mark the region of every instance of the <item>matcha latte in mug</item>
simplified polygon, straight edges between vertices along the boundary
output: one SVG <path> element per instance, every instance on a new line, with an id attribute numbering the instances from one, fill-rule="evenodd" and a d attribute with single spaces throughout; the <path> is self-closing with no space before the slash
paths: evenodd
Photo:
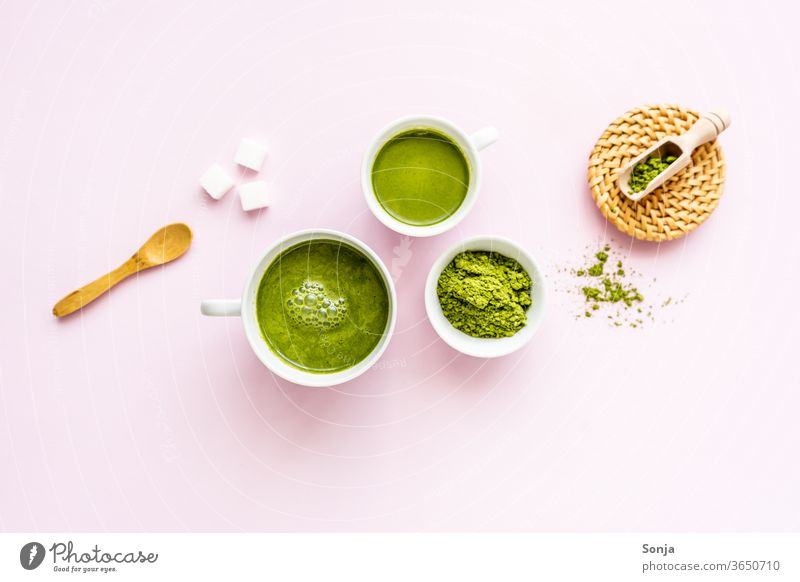
<path id="1" fill-rule="evenodd" d="M 273 245 L 259 261 L 249 277 L 241 300 L 208 300 L 201 304 L 202 314 L 209 315 L 241 316 L 249 344 L 262 363 L 280 377 L 306 386 L 330 386 L 353 379 L 368 369 L 380 356 L 388 344 L 396 321 L 396 296 L 393 281 L 385 266 L 371 249 L 354 237 L 333 230 L 307 230 L 292 234 Z"/>
<path id="2" fill-rule="evenodd" d="M 469 136 L 447 120 L 430 115 L 416 115 L 400 119 L 385 127 L 367 149 L 362 164 L 362 187 L 368 207 L 382 223 L 397 232 L 411 236 L 425 237 L 442 233 L 453 227 L 465 217 L 474 203 L 480 188 L 480 161 L 478 152 L 497 140 L 497 130 L 490 126 Z"/>

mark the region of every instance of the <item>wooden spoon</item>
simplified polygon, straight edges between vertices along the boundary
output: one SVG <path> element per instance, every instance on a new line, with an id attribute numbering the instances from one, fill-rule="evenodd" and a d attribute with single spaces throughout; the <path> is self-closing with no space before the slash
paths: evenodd
<path id="1" fill-rule="evenodd" d="M 192 233 L 189 227 L 182 223 L 175 223 L 163 227 L 151 236 L 133 256 L 118 268 L 73 292 L 61 299 L 53 308 L 53 314 L 59 318 L 70 314 L 88 304 L 107 291 L 112 287 L 129 276 L 143 270 L 170 262 L 178 258 L 188 250 L 192 239 Z"/>

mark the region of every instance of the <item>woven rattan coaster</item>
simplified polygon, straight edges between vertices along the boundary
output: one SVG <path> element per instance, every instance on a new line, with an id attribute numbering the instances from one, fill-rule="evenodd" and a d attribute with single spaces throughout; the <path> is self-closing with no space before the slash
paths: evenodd
<path id="1" fill-rule="evenodd" d="M 623 195 L 617 186 L 617 175 L 626 164 L 649 146 L 666 136 L 684 134 L 699 118 L 699 113 L 674 105 L 656 105 L 634 109 L 615 120 L 601 135 L 590 156 L 588 172 L 589 184 L 593 198 L 604 216 L 626 234 L 642 240 L 659 241 L 676 239 L 688 233 L 704 222 L 716 208 L 723 191 L 725 176 L 725 166 L 721 148 L 715 141 L 698 147 L 692 154 L 692 163 L 661 187 L 637 202 L 631 201 Z"/>

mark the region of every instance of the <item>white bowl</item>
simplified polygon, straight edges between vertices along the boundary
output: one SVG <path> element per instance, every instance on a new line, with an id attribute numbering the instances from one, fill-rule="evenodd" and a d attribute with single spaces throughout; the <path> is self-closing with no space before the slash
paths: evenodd
<path id="1" fill-rule="evenodd" d="M 425 304 L 428 317 L 432 325 L 440 337 L 451 347 L 467 355 L 484 358 L 492 358 L 507 355 L 521 348 L 529 342 L 542 323 L 547 303 L 547 293 L 543 271 L 533 257 L 514 241 L 501 237 L 484 235 L 466 239 L 453 246 L 443 253 L 432 266 L 426 281 L 425 290 Z M 512 337 L 498 338 L 479 338 L 473 337 L 455 328 L 446 318 L 442 312 L 437 293 L 437 283 L 442 271 L 453 260 L 455 256 L 464 251 L 489 251 L 498 253 L 518 261 L 532 278 L 532 304 L 527 311 L 527 324 Z"/>
<path id="2" fill-rule="evenodd" d="M 359 239 L 338 231 L 323 229 L 310 229 L 293 233 L 271 245 L 254 267 L 246 281 L 241 299 L 215 299 L 202 301 L 201 311 L 204 315 L 217 316 L 239 316 L 243 319 L 244 331 L 251 348 L 259 359 L 267 368 L 280 377 L 297 384 L 312 387 L 325 387 L 340 384 L 358 377 L 371 367 L 381 356 L 387 347 L 395 326 L 397 314 L 397 298 L 393 280 L 387 268 L 374 251 Z M 327 373 L 318 373 L 306 371 L 292 366 L 271 350 L 262 336 L 256 313 L 256 301 L 259 284 L 269 266 L 283 251 L 308 240 L 331 240 L 352 246 L 369 258 L 381 274 L 385 283 L 389 297 L 389 317 L 382 338 L 369 355 L 352 367 L 337 372 Z"/>

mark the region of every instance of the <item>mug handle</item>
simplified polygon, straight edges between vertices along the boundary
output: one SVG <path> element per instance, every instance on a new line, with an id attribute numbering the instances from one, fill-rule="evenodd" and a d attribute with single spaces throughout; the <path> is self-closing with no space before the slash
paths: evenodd
<path id="1" fill-rule="evenodd" d="M 479 151 L 484 149 L 495 142 L 499 136 L 498 130 L 493 126 L 488 126 L 474 133 L 470 136 L 470 140 L 476 149 Z"/>
<path id="2" fill-rule="evenodd" d="M 241 299 L 210 299 L 201 301 L 201 314 L 208 316 L 241 316 Z"/>

